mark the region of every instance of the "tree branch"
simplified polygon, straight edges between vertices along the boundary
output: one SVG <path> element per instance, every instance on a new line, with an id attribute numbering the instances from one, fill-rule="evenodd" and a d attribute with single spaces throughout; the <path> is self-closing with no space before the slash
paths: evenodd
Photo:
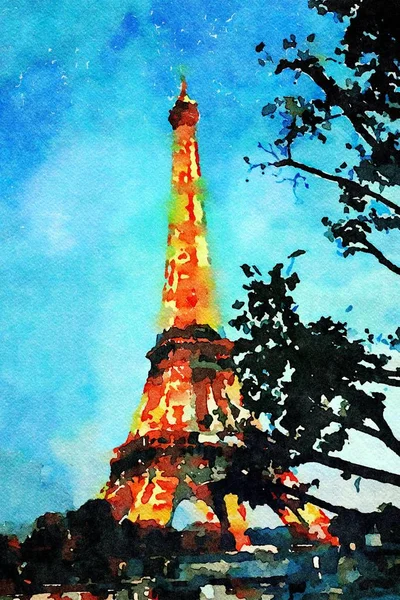
<path id="1" fill-rule="evenodd" d="M 364 195 L 370 196 L 385 205 L 399 215 L 400 215 L 400 206 L 399 206 L 379 193 L 372 190 L 367 186 L 354 181 L 351 181 L 341 176 L 328 173 L 320 169 L 299 162 L 291 158 L 287 158 L 279 161 L 267 163 L 269 166 L 273 166 L 277 168 L 286 167 L 286 166 L 296 168 L 321 178 L 335 183 L 340 186 L 347 187 L 351 186 L 355 188 Z"/>
<path id="2" fill-rule="evenodd" d="M 377 426 L 381 428 L 378 430 L 371 428 L 373 427 L 363 426 L 354 426 L 354 429 L 360 432 L 380 440 L 383 444 L 397 455 L 400 456 L 400 443 L 397 439 L 393 433 L 391 429 L 387 424 L 382 422 L 379 426 L 377 422 Z"/>
<path id="3" fill-rule="evenodd" d="M 338 416 L 332 416 L 331 421 L 339 424 L 347 429 L 351 429 L 378 439 L 397 455 L 400 456 L 400 441 L 397 439 L 392 430 L 384 418 L 380 419 L 373 419 L 378 429 L 362 424 L 353 424 L 346 425 L 346 419 Z"/>
<path id="4" fill-rule="evenodd" d="M 286 59 L 282 59 L 277 66 L 275 73 L 280 74 L 284 69 L 288 69 L 301 71 L 306 74 L 325 92 L 328 102 L 340 107 L 359 135 L 372 147 L 376 144 L 376 140 L 372 134 L 370 134 L 365 124 L 362 122 L 363 116 L 368 109 L 367 103 L 361 107 L 354 106 L 348 93 L 347 95 L 345 90 L 341 89 L 332 78 L 327 76 L 324 70 L 315 57 L 311 57 L 307 60 L 297 59 L 290 61 Z"/>
<path id="5" fill-rule="evenodd" d="M 375 256 L 380 263 L 394 273 L 400 276 L 400 267 L 395 264 L 385 257 L 383 253 L 371 243 L 367 239 L 362 242 L 365 246 L 365 248 L 359 248 L 355 246 L 353 247 L 358 251 L 363 252 Z M 392 386 L 397 384 L 393 383 Z"/>
<path id="6" fill-rule="evenodd" d="M 273 482 L 268 482 L 271 488 L 279 493 L 286 494 L 295 497 L 304 504 L 306 503 L 310 503 L 322 509 L 327 510 L 333 513 L 338 514 L 344 511 L 349 510 L 344 507 L 321 499 L 307 492 L 303 491 L 297 487 L 290 487 L 285 485 L 281 483 Z"/>
<path id="7" fill-rule="evenodd" d="M 377 376 L 376 383 L 393 386 L 394 387 L 400 387 L 400 370 L 391 370 L 382 368 L 381 372 L 382 376 L 381 377 Z"/>
<path id="8" fill-rule="evenodd" d="M 341 458 L 332 456 L 315 451 L 311 451 L 306 457 L 297 457 L 291 461 L 291 466 L 296 466 L 307 463 L 314 462 L 351 474 L 357 475 L 367 479 L 371 479 L 382 483 L 389 484 L 400 487 L 400 475 L 351 462 Z"/>
<path id="9" fill-rule="evenodd" d="M 380 440 L 391 450 L 400 457 L 400 442 L 394 434 L 392 429 L 386 420 L 383 415 L 379 418 L 375 419 L 376 424 L 379 428 L 380 432 Z"/>

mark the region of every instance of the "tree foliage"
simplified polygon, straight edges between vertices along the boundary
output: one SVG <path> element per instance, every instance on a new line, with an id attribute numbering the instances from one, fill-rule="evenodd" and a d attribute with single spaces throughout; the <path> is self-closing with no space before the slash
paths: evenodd
<path id="1" fill-rule="evenodd" d="M 321 40 L 317 33 L 311 32 L 304 41 L 298 41 L 293 34 L 283 41 L 284 54 L 275 61 L 274 73 L 293 72 L 293 85 L 303 78 L 312 80 L 314 86 L 309 98 L 298 95 L 279 97 L 265 105 L 261 114 L 282 120 L 281 136 L 267 147 L 260 145 L 268 155 L 268 161 L 255 165 L 245 156 L 250 168 L 272 166 L 280 172 L 285 166 L 294 169 L 295 175 L 290 180 L 295 190 L 304 178 L 300 173 L 312 175 L 335 183 L 340 191 L 339 201 L 343 206 L 343 217 L 336 220 L 325 214 L 322 219 L 328 240 L 337 243 L 344 257 L 360 252 L 372 255 L 383 265 L 396 274 L 400 274 L 400 268 L 388 251 L 382 250 L 383 234 L 400 228 L 400 204 L 394 200 L 400 185 L 400 65 L 400 4 L 394 0 L 366 0 L 362 2 L 335 0 L 308 0 L 309 7 L 326 19 L 332 18 L 332 27 L 342 27 L 343 39 L 330 56 L 321 56 Z M 346 120 L 351 130 L 335 169 L 328 169 L 323 165 L 332 164 L 331 152 L 314 148 L 314 156 L 325 156 L 327 160 L 320 164 L 301 159 L 304 143 L 322 145 L 337 139 L 336 123 Z M 265 67 L 273 61 L 265 44 L 261 43 L 256 48 L 260 64 Z"/>
<path id="2" fill-rule="evenodd" d="M 315 461 L 341 469 L 348 476 L 352 473 L 400 485 L 400 476 L 354 464 L 332 456 L 331 452 L 342 450 L 352 429 L 379 439 L 395 452 L 400 455 L 400 445 L 385 418 L 385 401 L 384 386 L 400 386 L 400 371 L 390 368 L 390 355 L 370 351 L 372 336 L 368 333 L 365 339 L 351 339 L 345 323 L 335 322 L 331 317 L 323 317 L 312 323 L 303 323 L 292 295 L 299 281 L 296 272 L 286 277 L 282 274 L 283 264 L 277 264 L 270 273 L 270 281 L 265 282 L 248 266 L 244 269 L 250 282 L 244 286 L 247 293 L 246 301 L 233 304 L 240 314 L 229 323 L 243 334 L 235 344 L 235 361 L 237 373 L 241 381 L 244 402 L 256 419 L 262 417 L 268 420 L 268 427 L 264 437 L 269 459 L 274 458 L 277 467 L 285 468 L 305 462 Z"/>
<path id="3" fill-rule="evenodd" d="M 128 541 L 126 533 L 113 518 L 110 504 L 104 500 L 90 500 L 75 511 L 70 511 L 65 515 L 57 513 L 47 513 L 39 517 L 32 532 L 21 545 L 21 561 L 20 576 L 15 580 L 20 589 L 28 593 L 41 590 L 44 584 L 53 583 L 74 585 L 79 584 L 110 582 L 117 580 L 119 563 L 126 558 Z M 131 544 L 130 553 L 134 554 L 135 546 Z"/>
<path id="4" fill-rule="evenodd" d="M 8 536 L 0 533 L 0 591 L 2 595 L 10 594 L 15 594 L 16 590 L 16 583 L 19 578 L 19 568 L 21 563 L 20 546 L 18 538 L 14 535 Z"/>

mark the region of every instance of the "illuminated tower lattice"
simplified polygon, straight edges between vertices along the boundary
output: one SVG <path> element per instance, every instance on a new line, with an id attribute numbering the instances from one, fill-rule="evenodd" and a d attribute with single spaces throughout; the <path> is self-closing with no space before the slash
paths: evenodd
<path id="1" fill-rule="evenodd" d="M 234 493 L 226 493 L 221 485 L 226 467 L 235 448 L 243 444 L 242 429 L 250 416 L 242 406 L 240 388 L 231 363 L 232 342 L 217 333 L 219 318 L 214 295 L 214 286 L 207 245 L 203 194 L 196 131 L 199 115 L 196 102 L 190 99 L 183 80 L 180 94 L 168 117 L 173 130 L 172 169 L 172 194 L 169 218 L 165 281 L 162 296 L 161 323 L 163 333 L 159 335 L 155 346 L 147 355 L 151 365 L 140 405 L 134 417 L 130 433 L 125 443 L 116 449 L 111 465 L 111 477 L 104 490 L 104 497 L 111 503 L 115 519 L 128 519 L 142 527 L 172 528 L 177 508 L 186 501 L 206 528 L 220 528 L 221 540 L 233 541 L 237 549 L 248 543 L 246 511 Z M 285 506 L 280 515 L 287 524 L 297 517 Z M 317 519 L 324 519 L 323 513 L 317 512 Z M 320 524 L 326 531 L 326 523 L 320 520 Z"/>
<path id="2" fill-rule="evenodd" d="M 197 515 L 202 515 L 205 523 L 220 525 L 235 538 L 237 547 L 248 541 L 243 531 L 247 528 L 245 508 L 239 505 L 235 495 L 216 493 L 223 472 L 234 446 L 241 443 L 240 425 L 249 417 L 241 405 L 240 386 L 229 363 L 233 343 L 217 334 L 219 319 L 214 294 L 214 286 L 207 245 L 203 194 L 196 131 L 199 115 L 197 104 L 189 98 L 183 80 L 180 94 L 169 116 L 173 131 L 172 168 L 172 194 L 169 218 L 165 280 L 162 296 L 161 323 L 163 330 L 155 346 L 148 354 L 151 366 L 140 405 L 134 417 L 131 431 L 126 442 L 116 450 L 116 455 L 111 464 L 111 476 L 105 490 L 105 498 L 111 503 L 117 520 L 127 518 L 142 526 L 171 526 L 176 509 L 182 500 L 190 501 Z"/>

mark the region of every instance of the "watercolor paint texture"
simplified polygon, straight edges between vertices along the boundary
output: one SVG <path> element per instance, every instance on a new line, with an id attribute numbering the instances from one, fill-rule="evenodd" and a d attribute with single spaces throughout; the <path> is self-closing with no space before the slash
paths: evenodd
<path id="1" fill-rule="evenodd" d="M 1 261 L 0 460 L 3 496 L 0 512 L 0 591 L 2 596 L 60 600 L 207 598 L 283 599 L 396 598 L 400 596 L 400 423 L 398 408 L 400 332 L 397 300 L 400 271 L 400 8 L 394 0 L 288 0 L 215 3 L 201 0 L 119 0 L 114 3 L 23 1 L 2 5 L 0 124 Z"/>

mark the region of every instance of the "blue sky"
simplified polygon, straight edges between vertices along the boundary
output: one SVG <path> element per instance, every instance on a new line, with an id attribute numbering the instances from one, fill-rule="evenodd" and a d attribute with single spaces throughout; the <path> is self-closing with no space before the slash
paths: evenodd
<path id="1" fill-rule="evenodd" d="M 295 264 L 302 281 L 296 296 L 305 319 L 327 314 L 347 320 L 353 329 L 388 333 L 398 326 L 398 280 L 366 255 L 342 260 L 323 235 L 322 216 L 339 214 L 335 187 L 310 179 L 310 190 L 300 189 L 297 201 L 288 184 L 278 184 L 270 174 L 248 173 L 242 156 L 265 160 L 256 143 L 273 142 L 277 123 L 261 116 L 261 107 L 279 95 L 313 92 L 310 83 L 300 81 L 295 90 L 289 74 L 277 79 L 258 64 L 255 46 L 263 39 L 271 56 L 279 56 L 282 38 L 294 32 L 300 41 L 313 30 L 321 55 L 340 39 L 340 25 L 309 10 L 306 0 L 229 2 L 155 0 L 78 2 L 63 0 L 56 9 L 50 0 L 22 0 L 15 5 L 4 3 L 0 55 L 1 251 L 0 330 L 2 338 L 0 369 L 0 474 L 6 483 L 7 499 L 0 508 L 0 523 L 25 523 L 47 510 L 66 510 L 94 495 L 107 478 L 110 450 L 125 439 L 148 370 L 145 352 L 154 344 L 163 277 L 170 170 L 170 127 L 166 117 L 178 90 L 180 70 L 185 70 L 191 95 L 197 99 L 201 114 L 199 138 L 202 169 L 208 191 L 207 208 L 210 244 L 222 312 L 226 322 L 232 314 L 230 306 L 241 291 L 242 275 L 239 264 L 255 262 L 264 273 L 299 247 L 308 251 Z M 336 120 L 332 145 L 322 154 L 320 146 L 307 149 L 310 159 L 331 171 L 341 163 L 347 125 Z M 399 464 L 376 449 L 366 461 L 384 460 L 389 468 L 399 468 Z M 353 457 L 371 446 L 359 438 L 347 451 Z M 387 246 L 395 253 L 395 242 L 391 238 Z"/>

